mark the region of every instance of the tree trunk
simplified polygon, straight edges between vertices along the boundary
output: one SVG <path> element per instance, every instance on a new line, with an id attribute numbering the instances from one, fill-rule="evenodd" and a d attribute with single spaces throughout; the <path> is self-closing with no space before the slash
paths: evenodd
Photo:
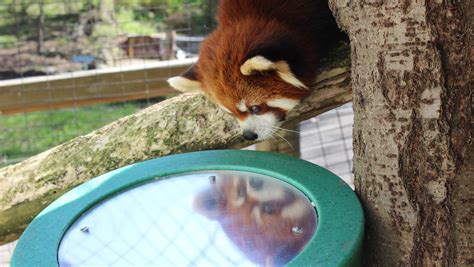
<path id="1" fill-rule="evenodd" d="M 114 24 L 115 22 L 115 0 L 100 0 L 99 3 L 99 12 L 100 20 L 108 24 Z"/>
<path id="2" fill-rule="evenodd" d="M 457 1 L 385 1 L 379 0 L 365 1 L 331 0 L 332 9 L 340 25 L 348 32 L 351 42 L 353 96 L 355 116 L 354 127 L 354 169 L 356 190 L 363 204 L 366 214 L 365 262 L 371 265 L 382 266 L 453 266 L 473 264 L 473 208 L 473 147 L 467 156 L 470 140 L 470 102 L 469 77 L 470 67 L 467 28 L 461 4 Z"/>
<path id="3" fill-rule="evenodd" d="M 117 168 L 140 161 L 166 155 L 201 150 L 227 148 L 240 148 L 251 144 L 243 140 L 236 120 L 209 102 L 202 96 L 195 93 L 181 95 L 150 107 L 138 113 L 121 119 L 87 135 L 79 137 L 17 164 L 0 169 L 0 245 L 17 239 L 29 222 L 46 206 L 66 191 L 94 177 Z M 290 125 L 315 116 L 346 103 L 351 100 L 350 74 L 344 50 L 335 53 L 335 58 L 322 67 L 311 95 L 300 105 L 287 115 L 287 119 Z"/>
<path id="4" fill-rule="evenodd" d="M 207 30 L 210 31 L 215 28 L 215 15 L 217 12 L 217 0 L 207 0 L 206 3 L 205 11 L 206 23 Z"/>
<path id="5" fill-rule="evenodd" d="M 39 54 L 43 54 L 44 50 L 44 32 L 45 32 L 44 28 L 45 26 L 44 3 L 43 1 L 39 1 L 38 3 L 39 7 L 38 26 L 37 24 L 38 28 L 37 50 L 38 55 Z"/>
<path id="6" fill-rule="evenodd" d="M 162 60 L 169 60 L 176 59 L 177 46 L 176 43 L 176 31 L 172 30 L 167 30 L 165 34 L 165 39 L 161 42 L 160 47 L 160 56 Z"/>

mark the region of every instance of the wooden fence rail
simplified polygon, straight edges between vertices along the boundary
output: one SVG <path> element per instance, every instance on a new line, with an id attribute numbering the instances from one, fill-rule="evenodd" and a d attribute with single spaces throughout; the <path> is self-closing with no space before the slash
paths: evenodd
<path id="1" fill-rule="evenodd" d="M 193 63 L 196 59 L 186 59 L 160 62 L 138 67 L 118 67 L 105 69 L 73 72 L 64 74 L 0 81 L 0 114 L 5 115 L 18 113 L 38 111 L 80 106 L 101 103 L 108 103 L 142 99 L 169 95 L 177 92 L 168 86 L 166 79 L 171 76 L 175 76 L 184 71 Z"/>

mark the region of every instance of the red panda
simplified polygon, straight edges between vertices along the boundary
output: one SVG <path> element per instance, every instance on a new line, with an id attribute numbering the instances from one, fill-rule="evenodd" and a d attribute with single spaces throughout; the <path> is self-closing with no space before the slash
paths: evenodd
<path id="1" fill-rule="evenodd" d="M 284 120 L 288 111 L 292 109 L 310 94 L 309 89 L 314 81 L 318 60 L 322 52 L 328 45 L 333 32 L 337 27 L 325 0 L 220 0 L 217 19 L 218 26 L 201 45 L 198 62 L 180 76 L 168 79 L 169 84 L 176 89 L 183 92 L 199 90 L 224 110 L 232 114 L 240 123 L 244 139 L 249 140 L 262 140 L 268 138 Z"/>
<path id="2" fill-rule="evenodd" d="M 226 235 L 245 256 L 249 260 L 260 266 L 282 266 L 298 255 L 313 236 L 316 228 L 317 222 L 316 214 L 313 207 L 303 194 L 297 192 L 282 182 L 269 179 L 264 180 L 253 175 L 237 176 L 230 174 L 222 174 L 215 178 L 214 184 L 209 188 L 199 193 L 193 200 L 193 206 L 196 211 L 212 220 L 218 221 Z"/>

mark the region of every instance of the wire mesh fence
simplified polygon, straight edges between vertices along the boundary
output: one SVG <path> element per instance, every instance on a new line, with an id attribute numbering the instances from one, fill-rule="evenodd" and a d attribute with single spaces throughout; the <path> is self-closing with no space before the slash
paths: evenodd
<path id="1" fill-rule="evenodd" d="M 0 1 L 0 167 L 10 165 L 81 135 L 86 134 L 114 120 L 133 113 L 173 95 L 172 91 L 164 84 L 167 78 L 181 72 L 184 65 L 171 60 L 185 61 L 196 56 L 200 42 L 215 26 L 214 17 L 218 0 L 13 0 Z M 301 158 L 314 162 L 329 169 L 340 176 L 348 183 L 352 184 L 352 108 L 349 104 L 304 122 L 300 126 L 301 138 L 300 142 Z M 0 247 L 0 265 L 8 265 L 13 245 Z"/>
<path id="2" fill-rule="evenodd" d="M 352 161 L 353 154 L 352 145 L 352 136 L 353 116 L 352 103 L 348 103 L 340 107 L 327 112 L 309 120 L 305 121 L 300 124 L 300 148 L 301 158 L 313 162 L 330 170 L 346 181 L 353 188 Z"/>
<path id="3" fill-rule="evenodd" d="M 200 40 L 213 28 L 216 1 L 178 1 L 148 0 L 144 1 L 72 0 L 17 1 L 13 0 L 0 2 L 0 101 L 0 166 L 12 164 L 75 137 L 89 132 L 107 123 L 158 102 L 172 94 L 172 90 L 165 88 L 165 79 L 183 70 L 183 67 L 169 68 L 171 62 L 162 60 L 195 57 Z"/>

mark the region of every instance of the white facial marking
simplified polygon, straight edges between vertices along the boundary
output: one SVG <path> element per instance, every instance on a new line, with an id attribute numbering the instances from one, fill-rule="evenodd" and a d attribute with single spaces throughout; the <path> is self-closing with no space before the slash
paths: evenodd
<path id="1" fill-rule="evenodd" d="M 249 185 L 247 185 L 247 193 L 249 197 L 259 202 L 266 202 L 280 200 L 284 200 L 286 196 L 286 193 L 280 185 L 276 183 L 270 183 L 266 182 L 261 188 L 257 190 L 253 188 Z"/>
<path id="2" fill-rule="evenodd" d="M 224 106 L 220 104 L 217 105 L 223 110 L 228 113 L 231 113 L 231 111 Z"/>
<path id="3" fill-rule="evenodd" d="M 299 200 L 295 201 L 290 205 L 285 206 L 282 210 L 281 213 L 282 218 L 291 219 L 296 220 L 302 218 L 306 213 L 306 207 L 303 201 Z"/>
<path id="4" fill-rule="evenodd" d="M 233 206 L 239 208 L 237 207 L 241 207 L 244 204 L 246 199 L 244 198 L 246 197 L 239 197 L 234 201 L 232 203 Z"/>
<path id="5" fill-rule="evenodd" d="M 240 102 L 236 104 L 238 110 L 242 111 L 240 112 L 245 112 L 247 111 L 247 107 L 244 100 L 241 100 Z"/>
<path id="6" fill-rule="evenodd" d="M 288 64 L 284 61 L 279 61 L 275 63 L 276 67 L 276 69 L 280 78 L 286 82 L 294 86 L 300 88 L 307 89 L 309 88 L 305 85 L 299 80 L 296 77 L 292 72 Z"/>
<path id="7" fill-rule="evenodd" d="M 263 71 L 276 70 L 280 78 L 286 82 L 296 87 L 301 88 L 308 89 L 308 87 L 301 82 L 292 72 L 289 65 L 286 61 L 281 61 L 273 62 L 269 60 L 262 56 L 256 56 L 247 60 L 240 68 L 242 74 L 247 76 L 252 75 L 254 71 Z"/>
<path id="8" fill-rule="evenodd" d="M 232 206 L 237 208 L 242 206 L 245 202 L 247 197 L 239 195 L 238 191 L 237 193 L 237 197 L 234 199 L 230 201 L 230 202 Z M 238 177 L 232 177 L 232 181 L 233 187 L 238 188 L 239 188 L 239 184 L 241 183 L 241 179 Z"/>
<path id="9" fill-rule="evenodd" d="M 274 113 L 266 113 L 261 115 L 250 115 L 244 120 L 239 122 L 241 127 L 243 131 L 252 131 L 258 135 L 258 140 L 263 140 L 271 136 L 272 133 L 276 130 L 274 126 L 278 126 L 281 124 Z"/>
<path id="10" fill-rule="evenodd" d="M 280 98 L 278 99 L 274 99 L 267 101 L 267 103 L 266 104 L 271 107 L 280 108 L 285 110 L 288 111 L 292 109 L 301 102 L 298 100 L 286 98 Z"/>
<path id="11" fill-rule="evenodd" d="M 184 92 L 188 92 L 192 91 L 201 90 L 202 87 L 200 82 L 198 81 L 191 80 L 180 76 L 176 76 L 171 78 L 167 80 L 170 86 L 179 91 Z"/>
<path id="12" fill-rule="evenodd" d="M 262 223 L 260 211 L 260 208 L 258 206 L 254 206 L 252 210 L 253 217 L 254 217 L 256 222 L 257 222 L 258 225 L 261 225 Z"/>

